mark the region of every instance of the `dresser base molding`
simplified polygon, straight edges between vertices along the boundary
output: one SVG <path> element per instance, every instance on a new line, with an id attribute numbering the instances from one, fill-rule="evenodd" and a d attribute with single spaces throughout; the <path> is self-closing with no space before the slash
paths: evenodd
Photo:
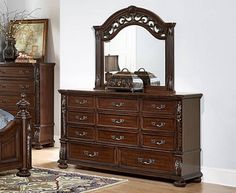
<path id="1" fill-rule="evenodd" d="M 202 174 L 200 168 L 200 102 L 201 94 L 184 94 L 162 95 L 143 93 L 132 93 L 105 91 L 58 90 L 61 94 L 61 123 L 60 154 L 58 162 L 58 167 L 64 169 L 70 164 L 86 167 L 125 173 L 141 176 L 153 177 L 156 179 L 164 179 L 172 181 L 175 186 L 180 187 L 185 187 L 187 182 L 201 182 Z"/>

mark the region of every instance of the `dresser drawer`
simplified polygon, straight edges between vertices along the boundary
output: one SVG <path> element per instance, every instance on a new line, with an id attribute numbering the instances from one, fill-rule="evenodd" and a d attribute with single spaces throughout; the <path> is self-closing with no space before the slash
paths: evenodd
<path id="1" fill-rule="evenodd" d="M 69 143 L 68 146 L 68 155 L 69 159 L 74 160 L 86 160 L 99 162 L 108 163 L 115 163 L 115 148 L 107 146 L 106 147 L 97 145 L 88 144 L 84 145 L 84 144 Z"/>
<path id="2" fill-rule="evenodd" d="M 121 166 L 130 167 L 134 167 L 138 169 L 153 170 L 167 171 L 170 172 L 174 170 L 174 159 L 172 154 L 167 153 L 163 153 L 151 151 L 139 150 L 134 150 L 121 148 L 120 152 L 121 158 L 120 162 Z"/>
<path id="3" fill-rule="evenodd" d="M 169 150 L 174 150 L 174 136 L 155 135 L 143 134 L 142 137 L 143 145 L 142 143 L 143 147 L 149 147 L 158 149 Z"/>
<path id="4" fill-rule="evenodd" d="M 90 140 L 94 140 L 95 138 L 95 133 L 93 128 L 85 127 L 76 127 L 68 126 L 67 129 L 67 137 L 71 139 L 79 139 Z"/>
<path id="5" fill-rule="evenodd" d="M 8 80 L 10 81 L 0 81 L 0 91 L 4 91 L 9 92 L 16 92 L 23 93 L 21 92 L 30 93 L 34 93 L 34 82 L 32 81 L 12 81 Z"/>
<path id="6" fill-rule="evenodd" d="M 19 77 L 22 78 L 33 78 L 34 76 L 34 70 L 32 66 L 32 68 L 22 67 L 0 67 L 0 77 L 15 78 Z"/>
<path id="7" fill-rule="evenodd" d="M 144 98 L 142 105 L 143 112 L 157 113 L 158 111 L 158 113 L 171 114 L 175 114 L 176 112 L 177 102 L 175 101 L 161 101 L 149 100 L 145 100 Z"/>
<path id="8" fill-rule="evenodd" d="M 145 131 L 145 129 L 150 130 L 154 130 L 169 131 L 173 131 L 175 130 L 175 126 L 174 122 L 175 123 L 174 119 L 161 118 L 151 117 L 143 117 L 143 127 L 142 127 Z"/>
<path id="9" fill-rule="evenodd" d="M 106 114 L 99 113 L 98 116 L 98 125 L 103 126 L 108 126 L 123 127 L 127 127 L 131 128 L 138 129 L 138 123 L 139 121 L 137 116 L 120 115 Z"/>
<path id="10" fill-rule="evenodd" d="M 2 95 L 4 96 L 0 95 L 0 107 L 6 107 L 4 106 L 8 107 L 11 106 L 17 108 L 16 103 L 19 102 L 20 98 L 20 96 L 8 95 L 9 96 Z M 30 96 L 28 95 L 27 94 L 26 99 L 30 104 L 29 107 L 32 108 L 34 108 L 34 96 Z"/>
<path id="11" fill-rule="evenodd" d="M 103 109 L 118 110 L 123 110 L 138 111 L 139 107 L 138 102 L 136 99 L 132 99 L 118 98 L 107 98 L 99 97 L 97 100 L 97 104 L 99 109 Z"/>
<path id="12" fill-rule="evenodd" d="M 75 112 L 69 111 L 68 114 L 68 122 L 72 123 L 83 124 L 90 124 L 94 125 L 95 121 L 95 117 L 94 112 Z"/>
<path id="13" fill-rule="evenodd" d="M 99 130 L 98 133 L 98 141 L 104 142 L 108 142 L 121 144 L 138 145 L 138 135 L 137 133 L 119 132 L 115 131 L 111 131 Z"/>
<path id="14" fill-rule="evenodd" d="M 94 101 L 93 97 L 87 96 L 68 96 L 68 107 L 83 108 L 93 108 L 94 106 Z"/>

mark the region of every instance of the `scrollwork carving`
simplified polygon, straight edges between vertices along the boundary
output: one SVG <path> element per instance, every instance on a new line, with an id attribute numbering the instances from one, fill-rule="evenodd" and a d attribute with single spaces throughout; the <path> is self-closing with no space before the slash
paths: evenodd
<path id="1" fill-rule="evenodd" d="M 177 151 L 181 152 L 182 150 L 182 102 L 180 101 L 178 101 L 177 108 L 177 120 L 176 118 L 177 124 L 177 140 L 176 138 L 177 146 Z"/>

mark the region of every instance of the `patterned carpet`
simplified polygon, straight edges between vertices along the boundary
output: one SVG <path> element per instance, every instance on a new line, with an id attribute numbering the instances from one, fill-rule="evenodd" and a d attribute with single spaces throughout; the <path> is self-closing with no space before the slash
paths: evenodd
<path id="1" fill-rule="evenodd" d="M 16 193 L 20 192 L 25 193 L 80 193 L 89 192 L 98 189 L 121 183 L 128 180 L 124 180 L 115 178 L 111 178 L 96 176 L 87 175 L 79 173 L 73 172 L 65 172 L 57 170 L 53 170 L 37 168 L 32 168 L 30 177 L 19 177 L 15 175 L 17 171 L 15 170 L 4 172 L 0 172 L 0 193 Z"/>

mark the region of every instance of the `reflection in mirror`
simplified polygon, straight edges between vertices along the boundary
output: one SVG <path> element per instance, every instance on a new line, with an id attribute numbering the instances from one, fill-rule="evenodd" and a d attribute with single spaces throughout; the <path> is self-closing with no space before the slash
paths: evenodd
<path id="1" fill-rule="evenodd" d="M 118 56 L 118 65 L 120 70 L 127 68 L 130 72 L 134 72 L 141 68 L 145 68 L 145 71 L 153 73 L 157 77 L 159 78 L 161 87 L 165 85 L 165 41 L 157 39 L 150 34 L 145 28 L 135 25 L 131 25 L 121 30 L 113 39 L 108 42 L 104 42 L 104 53 L 105 57 L 111 55 Z"/>

